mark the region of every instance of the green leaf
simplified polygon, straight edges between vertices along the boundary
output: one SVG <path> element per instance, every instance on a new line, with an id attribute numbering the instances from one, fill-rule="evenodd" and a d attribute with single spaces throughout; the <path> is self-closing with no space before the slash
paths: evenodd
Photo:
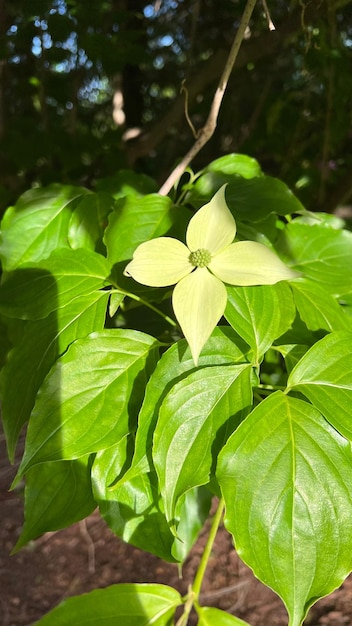
<path id="1" fill-rule="evenodd" d="M 343 306 L 343 310 L 350 316 L 352 316 L 352 293 L 348 293 L 350 294 L 342 294 L 339 300 L 342 306 Z"/>
<path id="2" fill-rule="evenodd" d="M 125 297 L 125 295 L 126 294 L 115 291 L 111 293 L 109 303 L 109 316 L 112 318 L 116 313 L 123 301 Z"/>
<path id="3" fill-rule="evenodd" d="M 153 459 L 159 480 L 167 518 L 175 527 L 176 523 L 178 501 L 190 488 L 209 483 L 216 466 L 217 455 L 229 436 L 237 427 L 248 411 L 252 403 L 251 374 L 251 365 L 240 365 L 211 367 L 194 372 L 173 386 L 160 407 L 159 418 L 154 432 Z"/>
<path id="4" fill-rule="evenodd" d="M 108 253 L 108 258 L 111 264 L 131 259 L 134 252 L 138 245 L 148 240 L 165 234 L 171 227 L 173 223 L 173 219 L 171 211 L 172 205 L 170 198 L 153 194 L 142 197 L 136 197 L 130 196 L 120 201 L 117 205 L 115 211 L 110 214 L 109 219 L 109 224 L 105 232 L 104 240 Z"/>
<path id="5" fill-rule="evenodd" d="M 128 196 L 135 196 L 137 197 L 153 193 L 157 191 L 157 185 L 155 181 L 147 175 L 135 172 L 131 170 L 120 170 L 116 175 L 100 179 L 97 183 L 97 188 L 99 192 L 105 192 L 111 195 L 116 199 Z"/>
<path id="6" fill-rule="evenodd" d="M 37 262 L 47 257 L 56 249 L 69 247 L 67 237 L 71 211 L 79 200 L 89 192 L 83 188 L 61 185 L 52 185 L 43 189 L 32 189 L 21 196 L 16 205 L 6 212 L 1 225 L 0 246 L 0 257 L 5 270 L 10 271 L 27 262 Z"/>
<path id="7" fill-rule="evenodd" d="M 80 295 L 88 294 L 103 287 L 110 273 L 109 265 L 104 257 L 90 250 L 78 249 L 80 250 L 57 250 L 48 258 L 34 265 L 27 264 L 7 275 L 4 282 L 0 287 L 0 296 L 1 300 L 0 309 L 5 315 L 16 317 L 20 319 L 43 319 L 52 312 L 67 305 Z"/>
<path id="8" fill-rule="evenodd" d="M 345 230 L 337 230 L 316 224 L 310 225 L 292 222 L 281 233 L 275 246 L 282 260 L 288 263 L 291 268 L 302 272 L 304 276 L 316 282 L 327 292 L 336 295 L 352 292 L 352 233 Z"/>
<path id="9" fill-rule="evenodd" d="M 29 471 L 26 477 L 25 494 L 25 522 L 21 533 L 13 552 L 18 550 L 31 540 L 35 539 L 45 532 L 58 530 L 67 527 L 89 515 L 96 507 L 96 503 L 93 497 L 91 486 L 89 457 L 83 457 L 73 461 L 62 461 L 51 463 L 44 463 L 34 467 Z"/>
<path id="10" fill-rule="evenodd" d="M 190 489 L 180 501 L 178 507 L 178 514 L 177 537 L 174 537 L 172 549 L 172 554 L 175 558 L 177 562 L 183 563 L 189 555 L 189 553 L 206 521 L 208 519 L 214 494 L 206 487 L 200 486 Z"/>
<path id="11" fill-rule="evenodd" d="M 229 183 L 227 195 L 228 203 L 236 218 L 243 221 L 254 222 L 259 222 L 265 219 L 273 213 L 283 216 L 292 214 L 304 211 L 304 207 L 288 187 L 282 181 L 272 177 L 266 176 L 246 180 L 238 178 L 233 180 Z"/>
<path id="12" fill-rule="evenodd" d="M 174 561 L 172 554 L 173 537 L 171 533 L 165 517 L 160 507 L 160 497 L 156 477 L 154 473 L 146 473 L 135 476 L 129 481 L 125 481 L 117 488 L 110 488 L 123 469 L 125 463 L 129 461 L 129 438 L 126 436 L 117 444 L 107 449 L 97 453 L 92 469 L 93 492 L 103 518 L 114 533 L 126 542 L 136 546 L 141 549 L 152 553 L 167 561 Z"/>
<path id="13" fill-rule="evenodd" d="M 158 363 L 156 368 L 147 385 L 145 397 L 138 419 L 138 425 L 134 457 L 131 468 L 127 472 L 124 479 L 130 479 L 135 475 L 148 471 L 152 465 L 151 457 L 152 439 L 160 407 L 164 398 L 174 384 L 192 372 L 196 371 L 189 347 L 185 340 L 181 340 L 164 353 Z M 247 362 L 246 354 L 247 348 L 240 338 L 228 327 L 217 327 L 205 345 L 199 360 L 198 368 L 214 365 L 222 365 Z"/>
<path id="14" fill-rule="evenodd" d="M 255 222 L 259 222 L 267 218 L 270 214 L 287 215 L 303 211 L 304 207 L 284 183 L 278 179 L 267 176 L 256 176 L 249 179 L 231 174 L 217 174 L 209 172 L 199 178 L 194 185 L 189 200 L 197 207 L 205 203 L 218 190 L 220 186 L 227 182 L 226 195 L 227 203 L 236 220 Z"/>
<path id="15" fill-rule="evenodd" d="M 352 332 L 338 331 L 328 335 L 312 346 L 292 370 L 287 383 L 289 390 L 293 389 L 303 393 L 337 430 L 352 441 L 351 405 L 352 401 Z"/>
<path id="16" fill-rule="evenodd" d="M 12 344 L 9 336 L 9 332 L 6 321 L 0 316 L 0 372 L 4 365 L 5 365 L 7 356 L 12 346 Z"/>
<path id="17" fill-rule="evenodd" d="M 82 248 L 103 252 L 102 238 L 107 222 L 107 216 L 113 210 L 115 203 L 112 197 L 105 193 L 94 193 L 84 196 L 74 209 L 70 220 L 68 232 L 68 241 L 73 249 Z"/>
<path id="18" fill-rule="evenodd" d="M 328 594 L 341 584 L 352 568 L 352 503 L 351 480 L 352 458 L 350 444 L 333 429 L 313 406 L 301 400 L 276 392 L 263 401 L 242 423 L 229 440 L 219 456 L 217 476 L 225 500 L 226 510 L 225 526 L 233 534 L 239 557 L 251 567 L 258 578 L 273 589 L 284 601 L 290 617 L 289 626 L 301 626 L 309 608 L 317 599 Z"/>
<path id="19" fill-rule="evenodd" d="M 285 359 L 285 364 L 287 372 L 290 373 L 294 367 L 305 354 L 310 347 L 306 345 L 296 344 L 283 344 L 275 347 Z"/>
<path id="20" fill-rule="evenodd" d="M 307 279 L 302 278 L 292 281 L 291 287 L 293 291 L 294 299 L 301 318 L 309 329 L 314 331 L 321 329 L 329 331 L 347 329 L 351 328 L 351 322 L 332 295 L 326 292 L 323 286 Z"/>
<path id="21" fill-rule="evenodd" d="M 189 189 L 189 194 L 187 194 L 187 201 L 189 201 L 198 208 L 210 200 L 222 185 L 230 182 L 239 177 L 246 179 L 263 176 L 262 171 L 258 162 L 254 159 L 246 155 L 233 153 L 219 158 L 212 162 L 198 174 L 195 183 L 186 184 L 184 188 Z"/>
<path id="22" fill-rule="evenodd" d="M 247 342 L 254 352 L 254 362 L 258 363 L 263 355 L 277 338 L 289 329 L 295 316 L 295 307 L 289 286 L 284 281 L 276 284 L 251 287 L 227 287 L 228 301 L 225 313 L 226 319 L 238 334 Z"/>
<path id="23" fill-rule="evenodd" d="M 181 508 L 179 530 L 179 539 L 174 537 L 171 532 L 162 509 L 162 504 L 155 472 L 141 473 L 130 480 L 126 480 L 116 488 L 111 487 L 122 470 L 124 465 L 129 459 L 129 442 L 127 436 L 116 445 L 104 451 L 97 453 L 92 470 L 92 478 L 94 494 L 102 516 L 113 532 L 127 542 L 170 562 L 180 562 L 185 559 L 209 513 L 212 496 L 209 491 L 195 489 L 189 492 Z"/>
<path id="24" fill-rule="evenodd" d="M 19 475 L 23 475 L 29 468 L 38 463 L 57 460 L 69 460 L 102 450 L 116 443 L 135 428 L 138 411 L 143 398 L 145 385 L 148 375 L 155 365 L 156 352 L 159 344 L 155 339 L 138 331 L 117 329 L 112 329 L 94 333 L 73 343 L 68 350 L 56 363 L 49 373 L 40 390 L 29 423 L 25 451 L 19 471 Z"/>
<path id="25" fill-rule="evenodd" d="M 206 172 L 213 172 L 227 174 L 225 175 L 240 176 L 249 179 L 254 177 L 258 177 L 262 175 L 262 171 L 258 162 L 253 158 L 246 155 L 233 153 L 219 158 L 211 162 L 203 171 Z"/>
<path id="26" fill-rule="evenodd" d="M 228 613 L 217 608 L 209 607 L 198 607 L 197 612 L 199 619 L 197 626 L 250 626 L 248 623 Z"/>
<path id="27" fill-rule="evenodd" d="M 181 596 L 176 590 L 161 584 L 141 584 L 126 583 L 95 590 L 87 594 L 67 599 L 36 623 L 36 626 L 66 626 L 70 624 L 77 626 L 127 626 L 171 626 L 173 616 L 178 605 L 182 603 Z"/>
<path id="28" fill-rule="evenodd" d="M 82 296 L 76 297 L 73 301 L 49 315 L 45 320 L 40 320 L 27 323 L 22 338 L 9 354 L 8 359 L 1 374 L 2 420 L 7 442 L 9 458 L 13 461 L 16 444 L 21 429 L 28 419 L 33 408 L 38 390 L 46 376 L 58 357 L 65 352 L 68 346 L 79 337 L 83 337 L 94 331 L 103 330 L 105 321 L 108 292 L 98 291 Z"/>

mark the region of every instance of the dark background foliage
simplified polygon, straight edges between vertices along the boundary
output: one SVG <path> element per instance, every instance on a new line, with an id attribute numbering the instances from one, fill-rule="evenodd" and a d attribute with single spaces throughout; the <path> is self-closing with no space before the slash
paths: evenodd
<path id="1" fill-rule="evenodd" d="M 184 113 L 184 95 L 179 92 L 183 83 L 187 88 L 190 117 L 197 130 L 205 122 L 212 97 L 245 4 L 244 0 L 154 0 L 103 0 L 93 3 L 80 0 L 0 0 L 0 204 L 4 207 L 30 186 L 55 181 L 93 186 L 98 178 L 112 175 L 124 167 L 151 175 L 161 183 L 194 141 Z M 300 197 L 309 209 L 331 211 L 350 200 L 352 189 L 351 112 L 352 78 L 352 0 L 269 0 L 268 5 L 276 31 L 269 30 L 262 3 L 258 0 L 247 37 L 243 44 L 224 99 L 215 135 L 192 164 L 196 171 L 211 160 L 230 152 L 244 152 L 258 159 L 266 173 L 282 178 Z"/>

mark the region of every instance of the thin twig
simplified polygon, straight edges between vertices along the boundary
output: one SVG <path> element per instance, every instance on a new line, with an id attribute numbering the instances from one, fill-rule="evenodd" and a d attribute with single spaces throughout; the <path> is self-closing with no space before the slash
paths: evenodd
<path id="1" fill-rule="evenodd" d="M 191 120 L 189 115 L 188 104 L 188 90 L 186 86 L 185 85 L 186 80 L 183 80 L 181 85 L 180 94 L 184 93 L 185 99 L 185 111 L 184 111 L 186 119 L 191 129 L 193 135 L 196 140 L 198 136 L 198 134 Z"/>
<path id="2" fill-rule="evenodd" d="M 263 7 L 264 11 L 267 21 L 269 30 L 274 31 L 272 30 L 276 30 L 275 26 L 271 18 L 268 6 L 266 0 L 262 0 Z"/>
<path id="3" fill-rule="evenodd" d="M 235 63 L 238 53 L 246 32 L 253 11 L 257 0 L 248 0 L 237 32 L 220 80 L 212 102 L 211 108 L 206 122 L 204 126 L 198 134 L 199 135 L 194 144 L 179 164 L 173 171 L 159 190 L 159 194 L 163 195 L 167 195 L 173 186 L 180 178 L 188 165 L 212 136 L 216 128 L 218 115 L 231 72 Z"/>

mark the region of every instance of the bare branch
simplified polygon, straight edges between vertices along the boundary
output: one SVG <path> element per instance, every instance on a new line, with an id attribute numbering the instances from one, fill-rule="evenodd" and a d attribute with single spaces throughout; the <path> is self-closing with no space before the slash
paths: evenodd
<path id="1" fill-rule="evenodd" d="M 236 69 L 243 68 L 250 62 L 254 63 L 259 60 L 273 55 L 278 49 L 282 49 L 287 39 L 302 29 L 301 18 L 301 6 L 289 18 L 281 22 L 276 31 L 266 31 L 259 36 L 246 40 L 240 49 L 236 61 Z M 148 154 L 158 146 L 169 132 L 171 128 L 176 128 L 182 124 L 184 119 L 184 99 L 181 94 L 171 105 L 163 117 L 150 128 L 141 134 L 137 139 L 126 144 L 126 151 L 129 164 L 131 168 L 138 158 Z M 202 93 L 206 88 L 217 80 L 226 62 L 227 55 L 226 51 L 220 49 L 189 79 L 187 81 L 188 108 L 194 102 L 198 94 Z M 306 14 L 306 19 L 314 21 L 317 16 L 316 5 L 309 5 Z"/>
<path id="2" fill-rule="evenodd" d="M 198 138 L 192 147 L 179 164 L 173 171 L 158 192 L 162 195 L 167 195 L 172 187 L 183 173 L 188 165 L 212 136 L 216 127 L 218 115 L 223 98 L 231 72 L 235 63 L 237 56 L 249 24 L 249 22 L 257 0 L 248 0 L 231 49 L 216 91 L 213 100 L 208 118 L 204 126 L 200 132 Z"/>

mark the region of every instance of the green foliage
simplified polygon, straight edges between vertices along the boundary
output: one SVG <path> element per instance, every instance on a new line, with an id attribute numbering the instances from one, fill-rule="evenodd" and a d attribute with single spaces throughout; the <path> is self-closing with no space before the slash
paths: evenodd
<path id="1" fill-rule="evenodd" d="M 25 477 L 25 523 L 15 551 L 45 532 L 67 526 L 88 515 L 96 507 L 116 536 L 169 562 L 183 563 L 202 529 L 215 497 L 220 502 L 208 543 L 209 551 L 225 504 L 225 523 L 240 557 L 252 568 L 256 576 L 281 597 L 288 611 L 289 626 L 301 626 L 311 604 L 340 585 L 352 569 L 352 456 L 351 452 L 352 350 L 352 236 L 341 221 L 307 212 L 283 183 L 264 175 L 254 160 L 237 153 L 215 161 L 180 187 L 174 200 L 156 195 L 151 185 L 124 171 L 112 182 L 103 181 L 98 192 L 58 185 L 26 192 L 6 213 L 2 221 L 0 251 L 3 274 L 0 289 L 1 377 L 2 415 L 10 459 L 14 458 L 18 437 L 28 421 L 25 449 L 15 482 Z M 196 365 L 175 321 L 170 304 L 171 288 L 158 289 L 142 287 L 122 273 L 137 246 L 147 240 L 171 234 L 183 239 L 188 219 L 225 181 L 227 203 L 236 220 L 238 236 L 265 244 L 298 273 L 295 279 L 271 285 L 244 287 L 228 286 L 226 313 L 206 343 Z M 181 605 L 183 626 L 193 605 L 200 626 L 245 625 L 239 618 L 199 603 L 200 584 L 208 556 L 206 549 L 194 584 L 184 599 L 174 590 L 161 585 L 119 585 L 67 600 L 39 621 L 39 625 L 82 624 L 150 624 L 171 625 Z"/>

